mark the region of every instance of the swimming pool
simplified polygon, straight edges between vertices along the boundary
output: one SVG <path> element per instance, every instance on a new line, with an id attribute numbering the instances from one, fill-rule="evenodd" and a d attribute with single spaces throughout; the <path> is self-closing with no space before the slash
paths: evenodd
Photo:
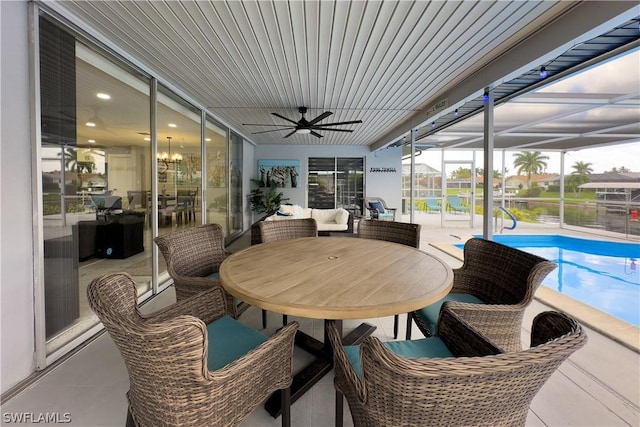
<path id="1" fill-rule="evenodd" d="M 557 235 L 493 235 L 494 241 L 526 251 L 556 262 L 559 267 L 546 277 L 542 284 L 583 303 L 637 326 L 640 326 L 640 243 L 623 243 L 584 239 Z M 456 247 L 463 248 L 462 243 Z"/>

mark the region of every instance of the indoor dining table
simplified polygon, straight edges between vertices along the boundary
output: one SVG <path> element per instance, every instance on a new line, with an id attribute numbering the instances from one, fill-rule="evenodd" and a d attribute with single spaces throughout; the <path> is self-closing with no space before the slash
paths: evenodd
<path id="1" fill-rule="evenodd" d="M 270 242 L 252 246 L 232 254 L 220 266 L 221 285 L 235 297 L 256 307 L 283 314 L 315 319 L 334 320 L 340 325 L 342 320 L 374 318 L 404 313 L 424 307 L 444 297 L 451 289 L 453 277 L 452 268 L 435 256 L 411 247 L 385 241 L 351 237 L 311 237 Z M 324 343 L 298 330 L 295 344 L 316 356 L 315 360 L 294 376 L 291 388 L 291 403 L 295 401 L 332 368 L 332 351 L 327 339 L 325 327 Z M 346 346 L 357 344 L 376 329 L 373 325 L 362 323 L 342 339 Z M 277 392 L 264 404 L 267 411 L 275 418 L 280 412 L 280 396 Z"/>

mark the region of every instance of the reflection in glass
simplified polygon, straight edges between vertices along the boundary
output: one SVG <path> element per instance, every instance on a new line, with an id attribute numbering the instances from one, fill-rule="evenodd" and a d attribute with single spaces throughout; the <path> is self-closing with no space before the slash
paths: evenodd
<path id="1" fill-rule="evenodd" d="M 239 235 L 243 229 L 243 206 L 242 183 L 242 159 L 243 141 L 240 136 L 232 132 L 231 134 L 229 151 L 230 153 L 229 176 L 229 201 L 230 208 L 228 218 L 229 238 Z"/>
<path id="2" fill-rule="evenodd" d="M 221 225 L 225 234 L 225 238 L 228 239 L 229 233 L 227 226 L 227 213 L 229 210 L 227 196 L 228 179 L 227 168 L 227 130 L 208 116 L 205 125 L 206 167 L 207 174 L 206 187 L 207 191 L 206 195 L 207 207 L 207 223 L 216 223 Z"/>
<path id="3" fill-rule="evenodd" d="M 202 173 L 201 166 L 201 126 L 200 111 L 159 84 L 158 91 L 157 118 L 158 144 L 158 152 L 156 156 L 158 164 L 158 226 L 160 235 L 185 227 L 201 224 L 201 219 L 197 212 L 199 208 L 198 202 L 201 198 L 201 190 L 200 185 Z M 164 270 L 164 262 L 162 258 L 160 271 Z"/>
<path id="4" fill-rule="evenodd" d="M 149 190 L 151 186 L 149 128 L 149 83 L 146 78 L 122 67 L 76 41 L 74 37 L 43 17 L 40 22 L 40 43 L 41 126 L 42 130 L 41 157 L 43 212 L 45 312 L 46 352 L 50 354 L 98 323 L 86 301 L 86 287 L 93 278 L 109 272 L 126 271 L 133 275 L 140 287 L 139 294 L 150 288 L 151 276 L 151 232 L 148 226 L 148 205 L 146 197 L 132 197 L 133 193 Z"/>
<path id="5" fill-rule="evenodd" d="M 309 158 L 308 165 L 308 207 L 326 209 L 341 207 L 352 211 L 355 216 L 359 216 L 362 212 L 364 195 L 364 158 L 334 158 Z"/>

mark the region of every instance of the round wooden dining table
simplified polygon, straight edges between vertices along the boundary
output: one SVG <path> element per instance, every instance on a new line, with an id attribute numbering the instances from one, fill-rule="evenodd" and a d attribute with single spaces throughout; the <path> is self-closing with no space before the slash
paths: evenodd
<path id="1" fill-rule="evenodd" d="M 385 241 L 351 237 L 312 237 L 262 243 L 234 253 L 224 260 L 219 271 L 222 286 L 233 296 L 259 308 L 284 314 L 329 321 L 336 320 L 340 329 L 342 319 L 362 319 L 380 317 L 404 313 L 422 308 L 444 297 L 451 289 L 453 277 L 452 269 L 439 258 L 411 247 Z M 296 337 L 296 345 L 315 355 L 316 359 L 294 376 L 291 388 L 291 402 L 294 402 L 332 368 L 332 352 L 326 336 L 322 342 L 298 330 Z M 342 338 L 345 345 L 358 344 L 377 328 L 371 324 L 363 323 Z M 273 417 L 280 415 L 280 394 L 276 393 L 264 405 Z"/>
<path id="2" fill-rule="evenodd" d="M 356 319 L 378 317 L 409 312 L 429 305 L 445 296 L 452 286 L 453 273 L 448 265 L 435 256 L 408 246 L 377 240 L 349 237 L 318 237 L 275 241 L 252 246 L 233 254 L 221 264 L 220 277 L 223 287 L 234 296 L 252 305 L 279 313 L 317 319 Z"/>

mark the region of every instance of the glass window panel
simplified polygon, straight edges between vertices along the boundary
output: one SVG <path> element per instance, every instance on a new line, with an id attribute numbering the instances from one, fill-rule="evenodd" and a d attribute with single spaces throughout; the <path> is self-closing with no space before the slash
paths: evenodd
<path id="1" fill-rule="evenodd" d="M 40 28 L 42 155 L 41 159 L 43 210 L 45 317 L 48 355 L 98 323 L 86 300 L 86 287 L 93 278 L 113 271 L 128 271 L 138 283 L 140 294 L 149 289 L 151 282 L 151 230 L 149 226 L 146 197 L 134 203 L 129 196 L 131 192 L 149 190 L 151 186 L 149 128 L 149 82 L 147 78 L 110 60 L 77 41 L 74 36 L 41 17 Z"/>
<path id="2" fill-rule="evenodd" d="M 232 132 L 231 134 L 229 152 L 230 152 L 229 175 L 229 205 L 230 209 L 228 218 L 229 222 L 229 238 L 239 235 L 243 230 L 243 218 L 242 167 L 242 158 L 243 142 L 242 137 Z"/>
<path id="3" fill-rule="evenodd" d="M 338 158 L 336 164 L 336 175 L 337 207 L 342 207 L 346 209 L 355 210 L 356 216 L 360 216 L 363 211 L 364 179 L 364 162 L 363 158 Z"/>
<path id="4" fill-rule="evenodd" d="M 201 224 L 201 218 L 198 214 L 199 206 L 198 202 L 201 198 L 201 180 L 202 176 L 201 159 L 201 114 L 199 110 L 178 97 L 165 87 L 159 85 L 158 90 L 157 118 L 158 148 L 157 158 L 158 166 L 158 218 L 159 234 L 165 234 L 179 228 Z"/>
<path id="5" fill-rule="evenodd" d="M 364 192 L 364 158 L 334 158 L 309 158 L 308 163 L 308 207 L 323 209 L 341 207 L 351 210 L 354 215 L 360 215 L 362 211 Z"/>
<path id="6" fill-rule="evenodd" d="M 308 163 L 308 207 L 313 208 L 335 208 L 335 182 L 336 158 L 331 158 L 309 158 Z"/>
<path id="7" fill-rule="evenodd" d="M 228 235 L 227 224 L 227 213 L 229 209 L 227 197 L 228 176 L 227 149 L 227 129 L 210 118 L 207 118 L 205 126 L 205 139 L 207 158 L 206 168 L 207 178 L 206 184 L 207 223 L 216 223 L 221 225 L 226 236 Z"/>

